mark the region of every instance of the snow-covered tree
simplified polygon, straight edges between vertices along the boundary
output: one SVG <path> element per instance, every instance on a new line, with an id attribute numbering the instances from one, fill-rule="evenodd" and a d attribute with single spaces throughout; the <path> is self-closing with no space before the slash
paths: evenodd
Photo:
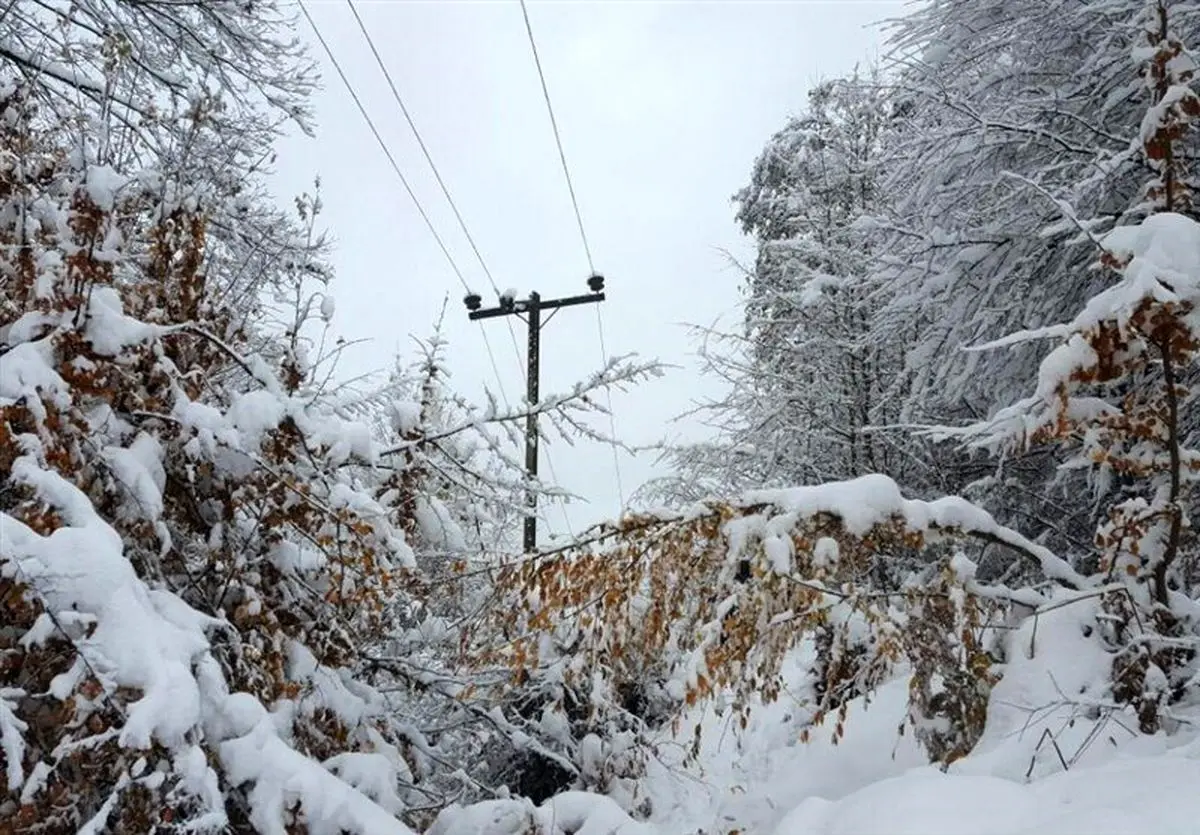
<path id="1" fill-rule="evenodd" d="M 206 282 L 252 339 L 256 353 L 275 351 L 279 340 L 257 338 L 260 331 L 287 331 L 300 283 L 329 276 L 326 266 L 314 254 L 320 243 L 306 235 L 303 220 L 279 208 L 265 186 L 265 175 L 274 159 L 273 144 L 288 125 L 311 131 L 311 111 L 307 100 L 316 83 L 315 66 L 294 34 L 294 11 L 275 1 L 182 3 L 171 0 L 42 0 L 9 4 L 0 18 L 0 54 L 11 77 L 22 80 L 35 110 L 30 117 L 64 132 L 91 158 L 118 171 L 142 171 L 168 202 L 203 206 Z"/>
<path id="2" fill-rule="evenodd" d="M 809 93 L 808 110 L 772 138 L 756 162 L 750 185 L 737 194 L 738 221 L 758 245 L 756 262 L 745 283 L 745 324 L 741 334 L 706 334 L 703 355 L 710 371 L 729 385 L 725 397 L 700 409 L 717 432 L 714 440 L 673 451 L 670 457 L 677 473 L 657 486 L 658 492 L 686 490 L 692 498 L 754 486 L 811 483 L 852 477 L 869 472 L 886 472 L 904 480 L 920 458 L 898 446 L 890 433 L 870 430 L 895 423 L 904 392 L 896 390 L 908 329 L 898 327 L 883 339 L 871 329 L 880 298 L 867 281 L 879 254 L 868 221 L 881 213 L 880 168 L 885 141 L 897 117 L 877 69 L 820 84 Z"/>
<path id="3" fill-rule="evenodd" d="M 554 716 L 574 695 L 555 688 L 555 664 L 539 665 L 530 676 L 514 679 L 508 665 L 497 660 L 496 649 L 521 637 L 495 627 L 515 603 L 503 589 L 503 579 L 530 557 L 513 557 L 527 484 L 522 464 L 509 452 L 519 440 L 525 409 L 474 408 L 449 392 L 441 359 L 441 340 L 433 338 L 416 364 L 398 370 L 381 396 L 371 396 L 390 443 L 375 471 L 382 476 L 376 491 L 413 547 L 424 595 L 409 604 L 364 655 L 366 665 L 421 745 L 427 764 L 425 790 L 431 797 L 488 797 L 503 788 L 540 802 L 571 786 L 596 788 L 603 777 L 593 760 L 612 740 L 585 740 L 593 726 Z M 652 372 L 655 366 L 618 360 L 569 392 L 543 397 L 537 407 L 545 425 L 561 434 L 591 433 L 586 418 L 600 401 L 594 396 L 604 385 L 623 387 Z"/>
<path id="4" fill-rule="evenodd" d="M 1112 695 L 1119 702 L 1133 706 L 1143 732 L 1152 734 L 1171 721 L 1171 707 L 1196 683 L 1196 562 L 1198 547 L 1188 513 L 1195 508 L 1194 485 L 1200 481 L 1200 453 L 1189 433 L 1185 411 L 1194 405 L 1200 358 L 1200 225 L 1193 216 L 1194 186 L 1187 147 L 1200 115 L 1200 96 L 1196 89 L 1199 66 L 1173 27 L 1172 5 L 1164 0 L 1148 3 L 1139 20 L 1147 41 L 1133 53 L 1144 65 L 1144 85 L 1152 100 L 1139 131 L 1142 159 L 1151 173 L 1135 210 L 1146 218 L 1089 239 L 1101 248 L 1100 265 L 1118 280 L 1094 296 L 1070 324 L 1022 332 L 1004 341 L 1005 345 L 1047 338 L 1062 340 L 1041 363 L 1036 393 L 964 432 L 976 444 L 1005 449 L 1048 440 L 1062 441 L 1074 454 L 1066 465 L 1084 469 L 1107 506 L 1095 536 L 1099 574 L 1108 586 L 1101 632 L 1113 648 Z"/>
<path id="5" fill-rule="evenodd" d="M 1146 215 L 1143 185 L 1151 173 L 1138 139 L 1146 108 L 1139 83 L 1128 71 L 1130 53 L 1143 49 L 1142 0 L 1105 0 L 1091 3 L 966 1 L 925 3 L 893 24 L 889 80 L 897 106 L 904 108 L 903 128 L 891 136 L 882 166 L 883 215 L 873 225 L 883 240 L 871 282 L 884 300 L 872 326 L 877 339 L 914 325 L 916 332 L 904 368 L 902 424 L 979 420 L 1021 396 L 1025 382 L 1036 373 L 1044 350 L 1034 342 L 1002 352 L 962 351 L 963 347 L 1068 318 L 1110 281 L 1106 273 L 1089 268 L 1095 251 L 1089 236 Z M 1007 521 L 1035 531 L 1064 552 L 1086 554 L 1098 510 L 1078 472 L 1063 468 L 1059 451 L 1036 447 L 995 461 L 934 455 L 936 469 L 948 475 L 946 489 L 965 492 Z M 1190 43 L 1200 34 L 1200 18 L 1191 4 L 1170 3 L 1173 30 Z M 1194 159 L 1198 140 L 1182 136 L 1179 153 Z"/>

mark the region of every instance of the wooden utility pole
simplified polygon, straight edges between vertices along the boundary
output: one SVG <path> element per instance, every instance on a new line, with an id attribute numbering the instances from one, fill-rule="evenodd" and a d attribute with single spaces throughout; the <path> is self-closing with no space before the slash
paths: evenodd
<path id="1" fill-rule="evenodd" d="M 531 292 L 527 299 L 519 300 L 509 294 L 500 295 L 498 307 L 481 309 L 482 299 L 478 294 L 470 293 L 464 299 L 471 321 L 509 315 L 515 315 L 527 324 L 527 399 L 529 411 L 526 421 L 525 442 L 525 465 L 528 482 L 526 497 L 527 515 L 524 522 L 523 545 L 525 553 L 535 553 L 537 544 L 537 493 L 534 485 L 538 474 L 539 442 L 537 407 L 539 400 L 540 338 L 541 328 L 553 317 L 553 311 L 543 323 L 541 313 L 545 310 L 557 311 L 558 308 L 605 301 L 603 276 L 594 273 L 587 281 L 589 293 L 581 295 L 545 300 L 536 292 Z"/>

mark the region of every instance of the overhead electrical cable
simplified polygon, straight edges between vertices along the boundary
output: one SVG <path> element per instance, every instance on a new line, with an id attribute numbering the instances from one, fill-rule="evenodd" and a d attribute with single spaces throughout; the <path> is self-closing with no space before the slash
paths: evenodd
<path id="1" fill-rule="evenodd" d="M 469 245 L 494 291 L 499 294 L 499 289 L 488 266 L 466 224 L 464 219 L 429 150 L 388 69 L 379 52 L 369 31 L 359 13 L 353 0 L 346 1 L 368 46 L 391 91 L 392 95 L 414 136 L 427 162 Z"/>
<path id="2" fill-rule="evenodd" d="M 365 22 L 359 13 L 354 0 L 346 0 L 358 27 L 382 74 L 399 109 L 411 131 L 421 151 L 459 226 L 493 291 L 499 296 L 500 291 L 492 273 L 438 167 L 379 50 Z M 508 320 L 507 325 L 511 343 L 519 368 L 523 368 L 525 364 L 517 341 L 512 323 Z M 560 496 L 558 500 L 569 533 L 573 534 L 564 499 Z M 551 476 L 557 483 L 557 475 L 548 447 L 545 453 Z M 508 400 L 503 391 L 503 386 L 495 360 L 493 355 L 492 364 L 506 404 Z M 469 286 L 459 271 L 460 282 L 469 293 Z M 480 322 L 480 329 L 487 344 L 486 330 Z M 489 355 L 492 350 L 488 342 Z"/>
<path id="3" fill-rule="evenodd" d="M 299 8 L 312 29 L 324 51 L 392 168 L 460 283 L 466 291 L 471 291 L 461 270 L 397 162 L 395 157 L 372 120 L 362 101 L 307 8 L 304 0 L 299 0 Z M 497 380 L 502 398 L 508 402 L 492 347 L 485 331 L 481 329 L 492 368 Z"/>
<path id="4" fill-rule="evenodd" d="M 525 0 L 519 0 L 525 27 L 543 95 L 577 225 L 590 273 L 596 274 L 592 253 L 566 156 L 540 56 Z M 610 429 L 610 442 L 620 505 L 623 512 L 625 501 L 620 462 L 616 441 L 615 418 L 612 406 L 611 387 L 605 385 Z M 597 304 L 596 312 L 603 366 L 607 366 L 609 359 L 606 349 L 601 309 Z"/>
<path id="5" fill-rule="evenodd" d="M 428 148 L 394 80 L 353 0 L 346 1 L 363 36 L 397 104 L 458 223 L 466 239 L 493 291 L 499 296 L 500 290 L 486 262 Z M 511 321 L 506 322 L 515 356 L 520 367 L 524 364 Z"/>
<path id="6" fill-rule="evenodd" d="M 590 272 L 595 273 L 594 263 L 591 251 L 564 149 L 536 42 L 531 25 L 525 0 L 519 0 L 529 41 L 556 144 L 582 242 Z"/>

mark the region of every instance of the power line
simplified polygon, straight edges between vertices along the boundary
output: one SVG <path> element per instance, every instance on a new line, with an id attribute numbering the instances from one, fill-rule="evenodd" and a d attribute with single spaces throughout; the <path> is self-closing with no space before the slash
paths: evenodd
<path id="1" fill-rule="evenodd" d="M 531 25 L 525 0 L 519 0 L 528 37 L 552 128 L 563 171 L 572 203 L 577 224 L 586 256 L 590 272 L 595 273 L 594 263 L 569 169 L 545 76 Z"/>
<path id="2" fill-rule="evenodd" d="M 590 273 L 596 274 L 593 258 L 561 137 L 558 125 L 525 0 L 520 1 L 524 23 L 552 129 L 562 168 Z M 619 456 L 616 445 L 615 417 L 613 412 L 610 386 L 605 385 L 610 429 L 610 443 L 621 509 L 624 509 L 625 501 Z M 598 306 L 596 312 L 603 365 L 607 366 L 609 360 L 605 344 L 602 314 Z"/>
<path id="3" fill-rule="evenodd" d="M 500 292 L 492 273 L 465 221 L 412 116 L 401 95 L 395 82 L 353 0 L 346 1 L 363 36 L 374 58 L 389 87 L 393 97 L 415 138 L 421 151 L 457 221 L 459 226 L 494 292 L 499 296 Z M 508 322 L 511 343 L 519 366 L 523 363 L 512 324 Z"/>
<path id="4" fill-rule="evenodd" d="M 459 226 L 493 291 L 499 296 L 500 291 L 492 273 L 465 221 L 420 132 L 394 80 L 353 0 L 346 1 L 363 36 L 396 102 L 457 221 Z M 507 325 L 513 350 L 519 367 L 524 363 L 511 321 Z M 546 453 L 547 463 L 552 477 L 557 483 L 557 476 L 548 448 Z M 569 532 L 573 534 L 564 501 L 560 496 L 563 516 Z"/>
<path id="5" fill-rule="evenodd" d="M 354 0 L 346 1 L 389 87 L 393 97 L 399 107 L 460 227 L 493 290 L 499 295 L 499 290 L 490 270 L 466 224 L 464 219 L 442 176 L 393 79 L 364 22 L 358 12 Z"/>
<path id="6" fill-rule="evenodd" d="M 621 510 L 623 511 L 625 506 L 625 496 L 618 451 L 616 445 L 615 415 L 614 415 L 610 388 L 606 384 L 605 388 L 610 428 L 610 445 L 614 464 L 614 468 Z M 602 315 L 597 305 L 596 314 L 601 353 L 606 366 L 608 362 L 608 355 L 605 343 L 605 338 Z"/>
<path id="7" fill-rule="evenodd" d="M 361 115 L 424 222 L 463 288 L 471 292 L 462 272 L 407 179 L 404 175 L 390 149 L 382 137 L 353 86 L 307 8 L 303 0 L 299 0 L 299 7 Z M 485 331 L 481 329 L 486 349 L 504 401 L 508 402 L 492 347 Z"/>
<path id="8" fill-rule="evenodd" d="M 300 0 L 299 7 L 331 62 L 373 135 L 425 223 L 464 289 L 470 290 L 463 274 L 399 166 L 395 158 L 367 112 L 361 100 L 307 9 L 306 4 Z"/>
<path id="9" fill-rule="evenodd" d="M 461 230 L 494 292 L 500 295 L 500 291 L 488 266 L 422 136 L 394 80 L 353 0 L 347 0 L 347 4 L 397 104 L 458 223 Z M 367 114 L 365 109 L 302 2 L 301 8 L 329 57 L 374 134 L 438 242 L 465 290 L 471 292 L 468 284 L 431 222 Z M 486 331 L 480 322 L 480 328 L 503 402 L 510 404 Z M 507 323 L 511 342 L 519 368 L 523 362 L 511 321 Z M 574 536 L 564 499 L 560 496 L 559 503 L 568 532 Z M 546 457 L 551 476 L 557 483 L 557 474 L 548 448 Z"/>

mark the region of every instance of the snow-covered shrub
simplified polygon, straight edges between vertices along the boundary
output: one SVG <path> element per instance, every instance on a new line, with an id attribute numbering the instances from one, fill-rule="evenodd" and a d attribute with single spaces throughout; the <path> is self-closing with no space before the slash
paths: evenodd
<path id="1" fill-rule="evenodd" d="M 377 627 L 385 601 L 396 595 L 412 551 L 344 464 L 375 455 L 368 432 L 333 414 L 286 351 L 275 363 L 251 352 L 252 337 L 207 275 L 205 192 L 179 193 L 170 177 L 156 170 L 116 170 L 36 117 L 28 88 L 7 82 L 0 89 L 0 264 L 5 302 L 0 318 L 0 598 L 5 626 L 0 682 L 8 795 L 2 813 L 27 831 L 110 827 L 145 832 L 159 826 L 280 832 L 293 823 L 318 830 L 406 831 L 394 817 L 397 776 L 409 773 L 381 699 L 351 676 L 362 636 Z"/>
<path id="2" fill-rule="evenodd" d="M 626 744 L 629 723 L 584 743 L 586 735 L 603 729 L 589 719 L 588 696 L 556 678 L 535 675 L 516 680 L 490 657 L 494 646 L 510 640 L 489 627 L 492 611 L 508 609 L 511 601 L 496 588 L 495 579 L 512 561 L 513 540 L 529 486 L 521 463 L 509 451 L 520 442 L 524 407 L 502 407 L 493 400 L 484 409 L 468 403 L 449 389 L 439 328 L 412 365 L 399 362 L 382 388 L 342 404 L 344 409 L 368 420 L 382 447 L 377 462 L 347 468 L 360 475 L 412 551 L 418 575 L 406 579 L 410 594 L 394 596 L 386 607 L 382 623 L 361 648 L 364 672 L 385 694 L 391 712 L 401 719 L 426 810 L 433 812 L 443 804 L 491 797 L 503 789 L 540 802 L 569 787 L 631 793 L 622 781 L 636 769 L 629 761 L 637 747 Z M 564 394 L 547 394 L 536 407 L 545 424 L 562 434 L 588 432 L 584 418 L 595 409 L 592 393 L 605 385 L 624 386 L 653 372 L 654 365 L 618 360 Z M 534 489 L 550 495 L 548 485 L 534 484 Z"/>
<path id="3" fill-rule="evenodd" d="M 945 562 L 934 577 L 928 577 L 909 595 L 903 637 L 911 666 L 909 720 L 918 741 L 934 762 L 950 763 L 968 754 L 984 733 L 992 687 L 998 679 L 997 662 L 1003 659 L 993 652 L 996 637 L 994 627 L 1003 607 L 994 599 L 966 592 L 967 582 L 973 580 L 978 567 L 961 558 Z"/>
<path id="4" fill-rule="evenodd" d="M 681 513 L 631 516 L 605 533 L 606 541 L 600 549 L 534 559 L 507 580 L 520 590 L 520 609 L 505 616 L 523 624 L 529 638 L 512 646 L 507 657 L 516 672 L 537 668 L 537 631 L 572 632 L 572 677 L 602 683 L 619 679 L 647 659 L 662 659 L 668 673 L 666 689 L 680 704 L 728 694 L 738 723 L 746 723 L 752 702 L 780 697 L 780 666 L 801 641 L 819 635 L 826 654 L 825 674 L 809 707 L 815 723 L 833 717 L 837 736 L 850 694 L 867 693 L 907 665 L 919 669 L 920 677 L 958 682 L 957 675 L 964 670 L 974 689 L 986 695 L 991 670 L 979 660 L 980 647 L 959 632 L 975 622 L 971 606 L 944 605 L 947 601 L 991 593 L 977 586 L 964 556 L 946 562 L 945 584 L 886 590 L 871 585 L 873 563 L 891 550 L 976 540 L 1000 544 L 1039 564 L 1051 576 L 1083 582 L 1066 563 L 962 500 L 948 499 L 930 503 L 904 499 L 889 478 L 872 476 L 848 482 L 750 494 L 737 502 L 707 502 Z M 928 705 L 914 692 L 914 720 L 954 711 L 945 698 Z M 918 626 L 924 619 L 953 633 L 936 642 L 921 641 Z M 593 687 L 596 709 L 604 708 L 607 690 Z M 938 694 L 931 682 L 928 701 Z"/>

